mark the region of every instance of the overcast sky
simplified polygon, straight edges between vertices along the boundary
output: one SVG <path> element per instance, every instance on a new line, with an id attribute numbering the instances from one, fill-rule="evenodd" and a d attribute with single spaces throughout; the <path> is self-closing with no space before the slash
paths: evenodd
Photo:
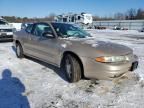
<path id="1" fill-rule="evenodd" d="M 110 16 L 117 12 L 124 12 L 131 8 L 136 8 L 134 9 L 143 8 L 144 10 L 144 0 L 0 0 L 0 16 L 11 16 L 30 17 L 42 17 L 47 16 L 51 13 L 54 13 L 59 14 L 71 12 L 78 13 L 85 12 L 90 13 L 94 15 L 103 16 Z"/>

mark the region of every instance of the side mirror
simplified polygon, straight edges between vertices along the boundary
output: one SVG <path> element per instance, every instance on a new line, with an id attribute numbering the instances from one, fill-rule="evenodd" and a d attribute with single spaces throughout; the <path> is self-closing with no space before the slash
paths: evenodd
<path id="1" fill-rule="evenodd" d="M 54 38 L 54 34 L 52 32 L 48 31 L 47 31 L 43 33 L 42 32 L 42 36 L 48 38 Z"/>

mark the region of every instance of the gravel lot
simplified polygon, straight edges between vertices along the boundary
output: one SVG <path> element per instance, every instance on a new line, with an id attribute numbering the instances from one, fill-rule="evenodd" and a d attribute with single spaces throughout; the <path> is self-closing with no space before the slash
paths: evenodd
<path id="1" fill-rule="evenodd" d="M 144 85 L 143 81 L 144 75 L 144 39 L 143 41 L 144 34 L 133 31 L 119 31 L 103 30 L 99 31 L 95 30 L 88 31 L 99 40 L 110 41 L 123 44 L 133 48 L 135 55 L 136 53 L 139 57 L 140 64 L 138 69 L 134 73 L 136 74 L 131 74 L 123 76 L 122 78 L 114 81 L 102 81 L 88 80 L 84 79 L 77 83 L 72 84 L 68 83 L 63 72 L 59 69 L 53 66 L 28 57 L 21 59 L 16 58 L 15 54 L 15 50 L 12 46 L 12 43 L 0 43 L 0 108 L 130 108 L 128 107 L 135 108 L 144 108 Z"/>

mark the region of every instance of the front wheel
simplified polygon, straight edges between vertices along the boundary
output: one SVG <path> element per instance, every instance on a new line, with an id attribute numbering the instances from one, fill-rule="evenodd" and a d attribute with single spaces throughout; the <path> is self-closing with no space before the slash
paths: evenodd
<path id="1" fill-rule="evenodd" d="M 22 47 L 20 43 L 17 43 L 16 46 L 16 56 L 19 58 L 23 58 L 24 57 L 23 52 L 23 51 Z"/>
<path id="2" fill-rule="evenodd" d="M 68 81 L 72 83 L 73 82 L 78 82 L 81 78 L 81 69 L 80 64 L 77 59 L 73 56 L 69 54 L 65 56 L 64 59 L 64 66 L 66 75 L 68 79 Z"/>

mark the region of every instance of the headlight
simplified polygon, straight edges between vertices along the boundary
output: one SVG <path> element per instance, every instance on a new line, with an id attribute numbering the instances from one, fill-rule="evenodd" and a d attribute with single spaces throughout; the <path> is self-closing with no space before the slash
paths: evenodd
<path id="1" fill-rule="evenodd" d="M 98 62 L 108 63 L 119 62 L 129 61 L 131 59 L 127 56 L 112 56 L 110 57 L 97 57 L 95 60 Z"/>

